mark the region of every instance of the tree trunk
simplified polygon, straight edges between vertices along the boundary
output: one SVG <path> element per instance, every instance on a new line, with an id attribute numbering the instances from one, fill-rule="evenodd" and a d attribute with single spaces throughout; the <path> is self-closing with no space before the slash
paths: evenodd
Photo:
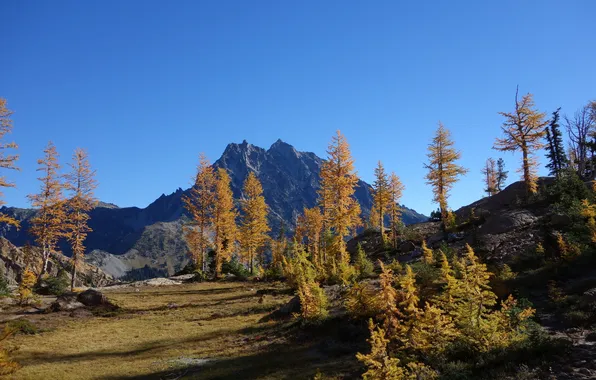
<path id="1" fill-rule="evenodd" d="M 528 157 L 528 153 L 527 148 L 525 142 L 523 142 L 522 145 L 523 165 L 524 179 L 526 187 L 526 192 L 528 197 L 532 192 L 530 171 Z"/>
<path id="2" fill-rule="evenodd" d="M 73 265 L 71 273 L 71 292 L 74 291 L 76 276 L 76 269 L 77 263 L 76 256 L 73 256 Z"/>

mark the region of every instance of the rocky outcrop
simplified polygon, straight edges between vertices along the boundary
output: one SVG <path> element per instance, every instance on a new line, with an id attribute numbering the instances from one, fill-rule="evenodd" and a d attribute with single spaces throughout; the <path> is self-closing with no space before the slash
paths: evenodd
<path id="1" fill-rule="evenodd" d="M 9 284 L 14 285 L 18 284 L 25 266 L 25 258 L 23 248 L 18 248 L 4 238 L 0 238 L 0 271 L 3 273 Z M 82 263 L 79 267 L 75 284 L 77 286 L 94 287 L 105 286 L 114 282 L 113 277 L 107 274 L 97 267 L 86 263 Z M 58 253 L 59 254 L 53 254 L 48 264 L 48 274 L 56 276 L 60 270 L 70 271 L 71 266 L 70 259 Z M 31 248 L 31 254 L 36 262 L 41 262 L 41 254 L 37 248 Z"/>

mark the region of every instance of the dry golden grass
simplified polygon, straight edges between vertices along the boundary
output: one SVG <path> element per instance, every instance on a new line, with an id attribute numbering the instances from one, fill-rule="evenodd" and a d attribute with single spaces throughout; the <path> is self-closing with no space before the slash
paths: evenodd
<path id="1" fill-rule="evenodd" d="M 335 329 L 335 337 L 343 334 L 332 320 L 327 326 L 316 327 L 314 331 L 299 329 L 297 320 L 261 322 L 262 318 L 288 301 L 292 296 L 282 284 L 238 282 L 217 282 L 158 287 L 124 288 L 105 291 L 106 295 L 123 309 L 112 315 L 97 316 L 85 311 L 25 315 L 25 318 L 44 331 L 34 335 L 17 335 L 10 342 L 18 348 L 13 358 L 23 367 L 7 378 L 18 379 L 248 379 L 312 378 L 319 368 L 328 373 L 354 370 L 354 352 L 352 348 L 339 347 L 335 342 L 328 346 L 327 331 Z M 269 293 L 261 298 L 257 291 L 266 289 Z M 7 320 L 6 309 L 0 316 Z"/>
<path id="2" fill-rule="evenodd" d="M 113 316 L 103 317 L 66 313 L 45 314 L 28 317 L 33 323 L 54 328 L 49 331 L 34 335 L 19 335 L 10 342 L 20 347 L 14 357 L 23 367 L 11 377 L 17 379 L 82 379 L 119 378 L 129 376 L 142 376 L 187 366 L 197 359 L 219 359 L 250 354 L 259 347 L 260 338 L 267 344 L 272 343 L 251 333 L 250 328 L 256 326 L 264 330 L 276 327 L 274 322 L 258 323 L 262 317 L 288 300 L 290 295 L 266 295 L 260 304 L 256 289 L 271 288 L 272 284 L 230 283 L 203 283 L 157 288 L 146 287 L 138 289 L 126 288 L 106 292 L 109 298 L 122 307 L 123 311 Z"/>

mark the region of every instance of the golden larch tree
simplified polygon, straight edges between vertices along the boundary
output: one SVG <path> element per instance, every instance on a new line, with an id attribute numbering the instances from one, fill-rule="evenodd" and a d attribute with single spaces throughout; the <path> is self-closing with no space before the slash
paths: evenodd
<path id="1" fill-rule="evenodd" d="M 267 219 L 268 209 L 263 193 L 262 185 L 254 173 L 250 172 L 243 185 L 243 199 L 241 200 L 242 220 L 240 228 L 240 240 L 243 253 L 245 260 L 249 264 L 252 275 L 256 256 L 267 242 L 268 238 L 267 234 L 270 230 Z"/>
<path id="2" fill-rule="evenodd" d="M 297 231 L 297 235 L 302 239 L 298 242 L 302 242 L 303 238 L 306 238 L 306 245 L 312 261 L 316 268 L 320 268 L 324 263 L 324 258 L 321 251 L 321 235 L 323 227 L 323 215 L 322 215 L 319 207 L 307 208 L 305 207 L 302 215 L 298 216 Z"/>
<path id="3" fill-rule="evenodd" d="M 237 234 L 237 230 L 236 221 L 237 213 L 230 184 L 231 183 L 230 176 L 224 168 L 218 168 L 216 173 L 215 196 L 215 204 L 213 216 L 213 221 L 215 253 L 215 275 L 217 279 L 221 274 L 221 269 L 223 261 L 229 259 L 234 250 Z"/>
<path id="4" fill-rule="evenodd" d="M 0 98 L 0 168 L 15 170 L 19 170 L 16 164 L 19 155 L 9 154 L 4 153 L 6 149 L 15 149 L 18 147 L 16 143 L 12 142 L 4 142 L 4 138 L 6 134 L 11 133 L 13 125 L 11 117 L 13 113 L 10 109 L 7 108 L 7 102 L 5 98 Z M 19 227 L 19 222 L 13 218 L 3 213 L 0 213 L 0 223 L 6 223 L 14 226 Z M 15 187 L 15 184 L 8 181 L 4 176 L 0 176 L 0 187 Z M 0 207 L 6 203 L 0 199 Z M 2 196 L 1 191 L 0 196 Z"/>
<path id="5" fill-rule="evenodd" d="M 212 221 L 213 212 L 215 201 L 215 177 L 214 170 L 205 155 L 202 152 L 199 157 L 199 161 L 195 178 L 194 185 L 191 189 L 189 195 L 184 195 L 183 200 L 186 209 L 192 217 L 191 225 L 186 227 L 186 240 L 196 265 L 205 273 L 207 270 L 207 249 L 210 244 L 209 235 L 209 231 Z M 190 232 L 193 228 L 197 232 Z"/>
<path id="6" fill-rule="evenodd" d="M 338 129 L 327 150 L 328 156 L 321 168 L 321 188 L 319 192 L 320 196 L 324 201 L 324 210 L 325 220 L 335 236 L 335 252 L 344 257 L 339 258 L 342 263 L 350 260 L 344 250 L 345 244 L 344 239 L 360 225 L 360 206 L 354 197 L 354 193 L 358 182 L 358 178 L 354 166 L 354 162 L 346 139 Z"/>
<path id="7" fill-rule="evenodd" d="M 383 240 L 385 236 L 383 232 L 384 228 L 384 218 L 387 212 L 390 208 L 391 197 L 389 180 L 387 174 L 381 161 L 378 161 L 378 164 L 374 171 L 375 179 L 373 186 L 373 207 L 375 210 L 377 219 L 376 223 L 380 230 Z"/>
<path id="8" fill-rule="evenodd" d="M 523 179 L 526 186 L 526 191 L 529 196 L 537 191 L 537 183 L 536 168 L 538 163 L 534 153 L 543 147 L 543 138 L 545 134 L 545 127 L 550 123 L 545 118 L 546 114 L 540 112 L 536 109 L 532 94 L 529 93 L 523 96 L 521 100 L 518 99 L 518 90 L 516 90 L 515 105 L 515 110 L 512 112 L 499 112 L 505 119 L 501 128 L 505 137 L 496 139 L 493 148 L 500 151 L 509 151 L 514 152 L 519 150 L 522 154 L 522 166 L 519 170 L 523 175 Z"/>
<path id="9" fill-rule="evenodd" d="M 404 188 L 404 186 L 397 175 L 393 171 L 389 177 L 389 198 L 390 198 L 388 211 L 390 223 L 391 235 L 391 241 L 394 249 L 397 249 L 397 239 L 400 228 L 402 224 L 401 217 L 402 213 L 401 211 L 400 202 Z"/>
<path id="10" fill-rule="evenodd" d="M 83 149 L 77 148 L 74 153 L 70 165 L 71 171 L 65 175 L 65 188 L 71 194 L 66 204 L 66 208 L 67 216 L 65 226 L 65 235 L 70 244 L 72 251 L 71 291 L 74 289 L 77 269 L 85 253 L 85 247 L 84 243 L 88 234 L 92 230 L 88 225 L 89 217 L 89 213 L 97 203 L 94 194 L 97 184 L 95 177 L 96 171 L 92 170 L 89 162 L 87 152 Z"/>
<path id="11" fill-rule="evenodd" d="M 428 170 L 428 174 L 426 175 L 427 183 L 432 186 L 434 195 L 433 201 L 439 204 L 443 222 L 447 219 L 448 209 L 447 199 L 449 196 L 449 191 L 457 181 L 458 177 L 467 173 L 467 169 L 460 166 L 455 162 L 461 158 L 461 153 L 454 148 L 454 143 L 451 139 L 450 132 L 439 122 L 438 128 L 432 141 L 428 148 L 429 151 L 427 155 L 429 163 L 424 165 Z"/>
<path id="12" fill-rule="evenodd" d="M 497 179 L 497 172 L 496 163 L 494 159 L 488 158 L 483 169 L 482 168 L 482 173 L 484 177 L 485 187 L 484 191 L 488 194 L 489 197 L 497 193 L 498 192 Z"/>
<path id="13" fill-rule="evenodd" d="M 31 220 L 31 225 L 30 232 L 35 237 L 37 244 L 42 248 L 42 267 L 38 277 L 40 277 L 47 272 L 47 265 L 51 255 L 55 251 L 56 245 L 59 239 L 63 234 L 65 218 L 63 191 L 63 186 L 59 172 L 60 166 L 58 160 L 58 154 L 56 148 L 51 141 L 44 150 L 44 158 L 38 160 L 39 168 L 36 170 L 42 173 L 38 179 L 41 183 L 41 188 L 39 194 L 32 194 L 28 196 L 31 203 L 34 208 L 38 209 L 35 215 Z"/>

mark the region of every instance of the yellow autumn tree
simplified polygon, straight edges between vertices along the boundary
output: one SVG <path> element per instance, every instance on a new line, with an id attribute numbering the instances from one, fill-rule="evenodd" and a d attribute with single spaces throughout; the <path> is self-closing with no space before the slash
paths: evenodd
<path id="1" fill-rule="evenodd" d="M 237 234 L 237 229 L 236 222 L 237 212 L 234 203 L 233 195 L 230 184 L 231 182 L 229 175 L 226 170 L 222 168 L 218 168 L 216 173 L 215 184 L 215 203 L 213 213 L 213 222 L 215 255 L 215 277 L 220 278 L 223 260 L 229 259 L 233 252 Z"/>
<path id="2" fill-rule="evenodd" d="M 202 152 L 199 157 L 199 162 L 193 186 L 188 195 L 184 195 L 182 199 L 186 209 L 191 216 L 192 222 L 186 228 L 186 232 L 185 236 L 193 259 L 197 267 L 202 269 L 203 273 L 207 271 L 207 249 L 210 245 L 209 232 L 211 226 L 215 201 L 215 177 L 214 170 L 205 155 Z"/>
<path id="3" fill-rule="evenodd" d="M 344 238 L 349 235 L 360 223 L 360 206 L 354 197 L 354 194 L 358 179 L 347 141 L 339 130 L 330 143 L 327 151 L 328 155 L 321 168 L 321 189 L 319 193 L 321 198 L 324 202 L 324 214 L 329 227 L 334 235 L 334 248 L 340 262 L 350 262 L 344 248 L 345 246 Z"/>
<path id="4" fill-rule="evenodd" d="M 40 277 L 46 273 L 48 262 L 52 254 L 55 250 L 57 242 L 63 234 L 65 216 L 63 192 L 63 185 L 60 181 L 58 155 L 55 146 L 50 141 L 44 151 L 44 158 L 38 160 L 39 168 L 36 170 L 42 173 L 38 179 L 41 183 L 41 188 L 39 194 L 31 194 L 28 197 L 33 207 L 37 209 L 35 216 L 31 220 L 31 225 L 30 232 L 35 237 L 37 244 L 42 248 L 42 267 L 38 277 Z"/>
<path id="5" fill-rule="evenodd" d="M 488 158 L 482 171 L 484 178 L 485 187 L 484 191 L 486 192 L 489 197 L 497 193 L 498 192 L 497 179 L 497 174 L 496 163 L 494 159 Z"/>
<path id="6" fill-rule="evenodd" d="M 322 244 L 321 237 L 324 219 L 319 207 L 307 208 L 305 206 L 303 213 L 298 218 L 296 235 L 300 236 L 299 243 L 305 238 L 308 251 L 310 253 L 313 263 L 318 270 L 324 265 L 324 258 L 322 254 Z"/>
<path id="7" fill-rule="evenodd" d="M 426 175 L 427 183 L 431 185 L 433 189 L 433 201 L 439 204 L 442 219 L 445 223 L 448 217 L 448 207 L 447 200 L 450 190 L 457 181 L 459 176 L 466 174 L 468 170 L 455 163 L 461 158 L 461 153 L 454 148 L 454 143 L 451 139 L 451 133 L 439 122 L 438 128 L 432 141 L 428 148 L 429 151 L 427 155 L 429 163 L 424 165 L 428 170 L 428 174 Z"/>
<path id="8" fill-rule="evenodd" d="M 74 290 L 77 269 L 85 253 L 85 247 L 84 243 L 88 233 L 92 231 L 88 225 L 89 213 L 96 204 L 96 200 L 94 196 L 94 191 L 97 186 L 97 182 L 95 179 L 95 171 L 90 168 L 87 151 L 77 148 L 73 155 L 73 162 L 69 164 L 71 171 L 65 175 L 65 189 L 70 192 L 70 197 L 67 202 L 67 217 L 65 225 L 65 234 L 71 246 L 72 252 L 71 287 L 71 291 Z"/>
<path id="9" fill-rule="evenodd" d="M 13 126 L 11 116 L 13 112 L 7 108 L 7 102 L 5 98 L 0 98 L 0 168 L 6 169 L 19 170 L 16 166 L 16 162 L 18 158 L 18 155 L 4 153 L 6 149 L 14 149 L 18 148 L 17 144 L 13 142 L 5 142 L 4 139 L 5 135 L 12 132 L 12 128 Z M 0 223 L 6 223 L 19 228 L 19 222 L 13 218 L 3 213 L 0 213 Z M 0 176 L 0 187 L 15 187 L 15 184 L 8 181 L 4 176 Z M 0 207 L 6 203 L 0 199 Z M 0 191 L 0 197 L 3 195 Z"/>
<path id="10" fill-rule="evenodd" d="M 529 93 L 523 96 L 521 100 L 518 99 L 518 89 L 516 89 L 515 104 L 515 110 L 512 112 L 499 112 L 505 119 L 501 128 L 505 137 L 496 139 L 493 148 L 500 151 L 509 151 L 514 152 L 518 151 L 522 153 L 522 167 L 518 170 L 522 173 L 528 195 L 535 193 L 537 190 L 537 179 L 536 172 L 538 163 L 534 153 L 543 147 L 543 139 L 545 132 L 545 128 L 550 121 L 545 119 L 546 114 L 540 112 L 536 109 L 532 94 Z"/>
<path id="11" fill-rule="evenodd" d="M 384 230 L 384 218 L 387 212 L 390 208 L 391 199 L 390 184 L 387 174 L 381 161 L 378 161 L 378 164 L 374 171 L 375 179 L 373 186 L 373 208 L 375 212 L 375 215 L 378 219 L 374 223 L 380 230 L 382 238 L 385 239 Z"/>
<path id="12" fill-rule="evenodd" d="M 254 173 L 250 172 L 244 183 L 243 190 L 243 199 L 241 200 L 242 220 L 240 227 L 240 240 L 244 258 L 250 268 L 251 274 L 256 263 L 256 255 L 258 255 L 268 240 L 267 234 L 270 230 L 267 219 L 268 209 L 263 193 L 262 185 Z"/>
<path id="13" fill-rule="evenodd" d="M 390 221 L 391 239 L 392 245 L 394 249 L 397 249 L 398 234 L 402 225 L 400 202 L 404 188 L 404 186 L 397 175 L 393 171 L 389 177 L 389 207 L 388 212 Z"/>
<path id="14" fill-rule="evenodd" d="M 423 262 L 429 265 L 433 265 L 435 263 L 434 256 L 432 249 L 428 248 L 424 239 L 422 242 L 422 246 Z"/>
<path id="15" fill-rule="evenodd" d="M 372 319 L 369 319 L 369 325 L 370 337 L 368 341 L 371 346 L 371 352 L 366 355 L 359 353 L 357 355 L 357 359 L 367 366 L 367 370 L 362 377 L 365 380 L 401 380 L 406 379 L 406 374 L 398 358 L 391 357 L 388 351 L 388 345 L 390 341 L 387 337 L 384 329 L 375 325 Z"/>

